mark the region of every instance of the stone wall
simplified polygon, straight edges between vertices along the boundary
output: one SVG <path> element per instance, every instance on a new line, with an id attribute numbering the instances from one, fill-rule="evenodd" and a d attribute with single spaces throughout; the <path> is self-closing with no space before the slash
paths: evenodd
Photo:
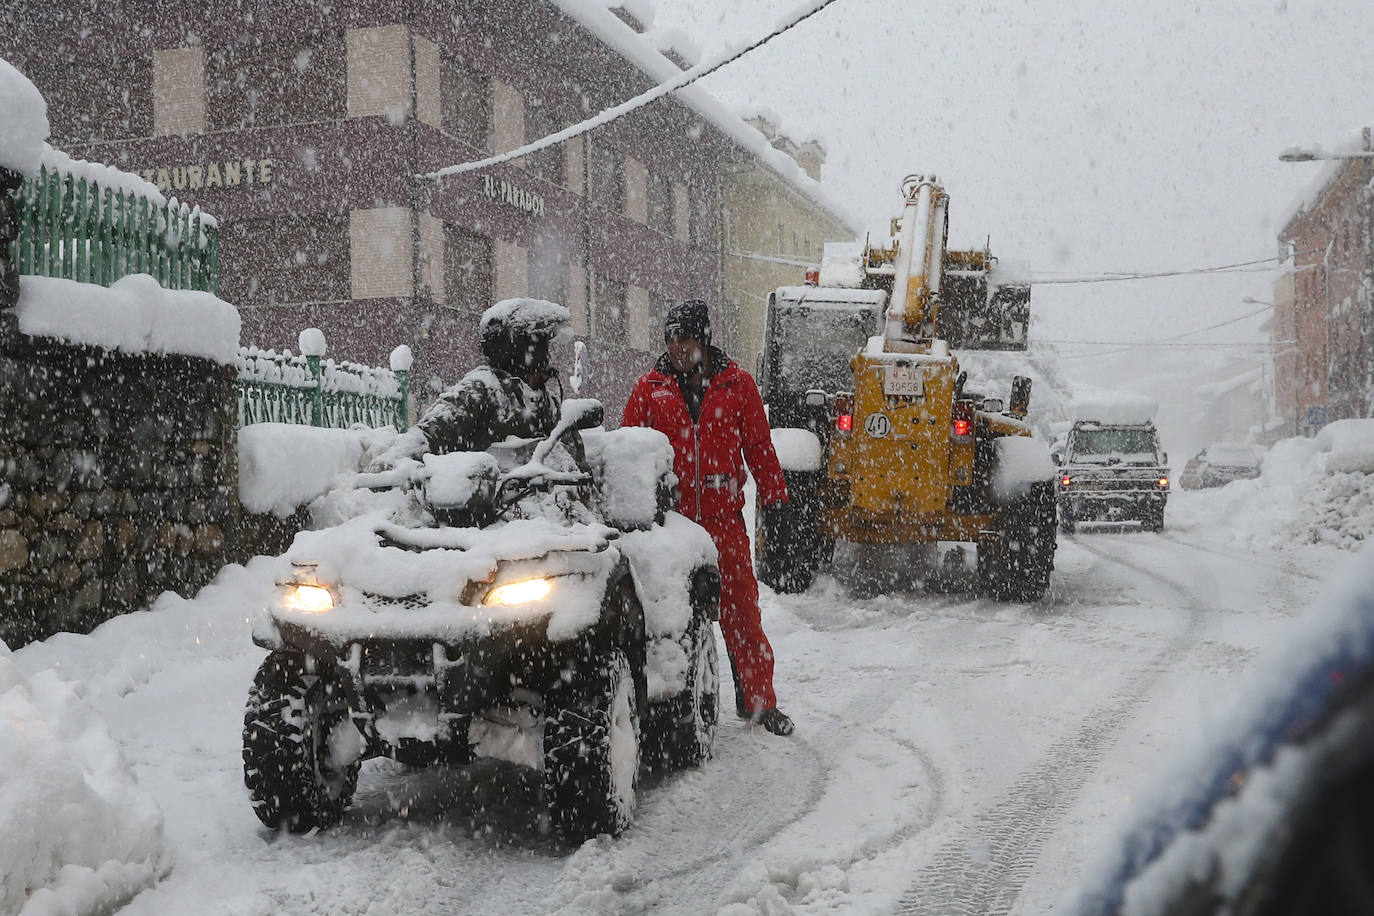
<path id="1" fill-rule="evenodd" d="M 28 336 L 19 332 L 5 265 L 0 263 L 0 638 L 12 647 L 64 630 L 84 633 L 112 615 L 145 607 L 164 589 L 188 595 L 209 581 L 229 557 L 240 512 L 237 487 L 235 368 L 196 357 L 125 353 Z M 0 193 L 0 262 L 6 248 L 4 230 L 9 195 Z"/>

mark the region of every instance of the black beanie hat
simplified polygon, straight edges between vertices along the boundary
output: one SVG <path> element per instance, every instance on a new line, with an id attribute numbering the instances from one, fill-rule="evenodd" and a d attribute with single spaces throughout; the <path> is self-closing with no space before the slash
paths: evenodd
<path id="1" fill-rule="evenodd" d="M 700 341 L 704 346 L 709 346 L 711 341 L 711 327 L 707 303 L 698 299 L 689 299 L 681 302 L 671 308 L 666 316 L 664 328 L 664 337 L 676 336 Z"/>

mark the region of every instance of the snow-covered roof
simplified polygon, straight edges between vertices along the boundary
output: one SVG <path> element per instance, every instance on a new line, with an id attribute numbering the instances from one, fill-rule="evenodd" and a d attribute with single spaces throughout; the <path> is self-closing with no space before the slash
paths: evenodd
<path id="1" fill-rule="evenodd" d="M 1142 424 L 1151 421 L 1158 410 L 1158 401 L 1152 397 L 1134 392 L 1099 389 L 1076 392 L 1069 407 L 1070 414 L 1075 420 L 1092 421 L 1107 424 Z"/>
<path id="2" fill-rule="evenodd" d="M 1310 151 L 1320 163 L 1320 167 L 1296 198 L 1292 200 L 1282 215 L 1280 225 L 1285 226 L 1317 204 L 1323 194 L 1351 159 L 1323 159 L 1323 157 L 1365 152 L 1371 149 L 1366 135 L 1370 127 L 1357 127 L 1328 148 L 1320 144 L 1308 144 L 1284 152 Z"/>
<path id="3" fill-rule="evenodd" d="M 791 157 L 772 147 L 767 138 L 698 85 L 691 85 L 675 91 L 674 95 L 715 126 L 808 198 L 826 209 L 851 228 L 861 224 L 838 199 L 831 197 L 818 182 L 810 178 Z M 639 34 L 612 12 L 609 7 L 625 7 L 625 0 L 551 0 L 556 6 L 656 82 L 662 83 L 682 74 L 680 68 L 655 46 L 649 36 Z"/>

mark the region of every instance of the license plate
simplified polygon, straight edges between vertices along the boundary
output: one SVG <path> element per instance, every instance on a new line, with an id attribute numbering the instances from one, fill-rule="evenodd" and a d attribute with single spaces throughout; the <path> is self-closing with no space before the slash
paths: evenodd
<path id="1" fill-rule="evenodd" d="M 884 394 L 888 396 L 898 396 L 919 397 L 924 395 L 924 381 L 923 374 L 919 368 L 904 366 L 885 366 Z"/>

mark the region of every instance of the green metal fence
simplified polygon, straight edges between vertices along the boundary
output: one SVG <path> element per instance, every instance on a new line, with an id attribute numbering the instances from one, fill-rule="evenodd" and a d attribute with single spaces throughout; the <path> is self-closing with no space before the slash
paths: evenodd
<path id="1" fill-rule="evenodd" d="M 54 277 L 109 286 L 125 274 L 150 273 L 165 288 L 218 292 L 218 229 L 214 218 L 173 200 L 163 204 L 126 188 L 112 188 L 97 180 L 44 167 L 15 191 L 21 225 L 9 253 L 20 274 Z"/>
<path id="2" fill-rule="evenodd" d="M 323 359 L 324 337 L 315 331 L 318 347 L 308 347 L 306 334 L 302 334 L 302 349 L 311 351 L 306 356 L 251 347 L 240 348 L 238 359 L 238 407 L 240 427 L 261 422 L 289 423 L 332 428 L 348 428 L 358 424 L 374 428 L 389 425 L 403 432 L 409 424 L 408 378 L 411 361 L 409 348 L 403 345 L 392 351 L 389 369 Z"/>

